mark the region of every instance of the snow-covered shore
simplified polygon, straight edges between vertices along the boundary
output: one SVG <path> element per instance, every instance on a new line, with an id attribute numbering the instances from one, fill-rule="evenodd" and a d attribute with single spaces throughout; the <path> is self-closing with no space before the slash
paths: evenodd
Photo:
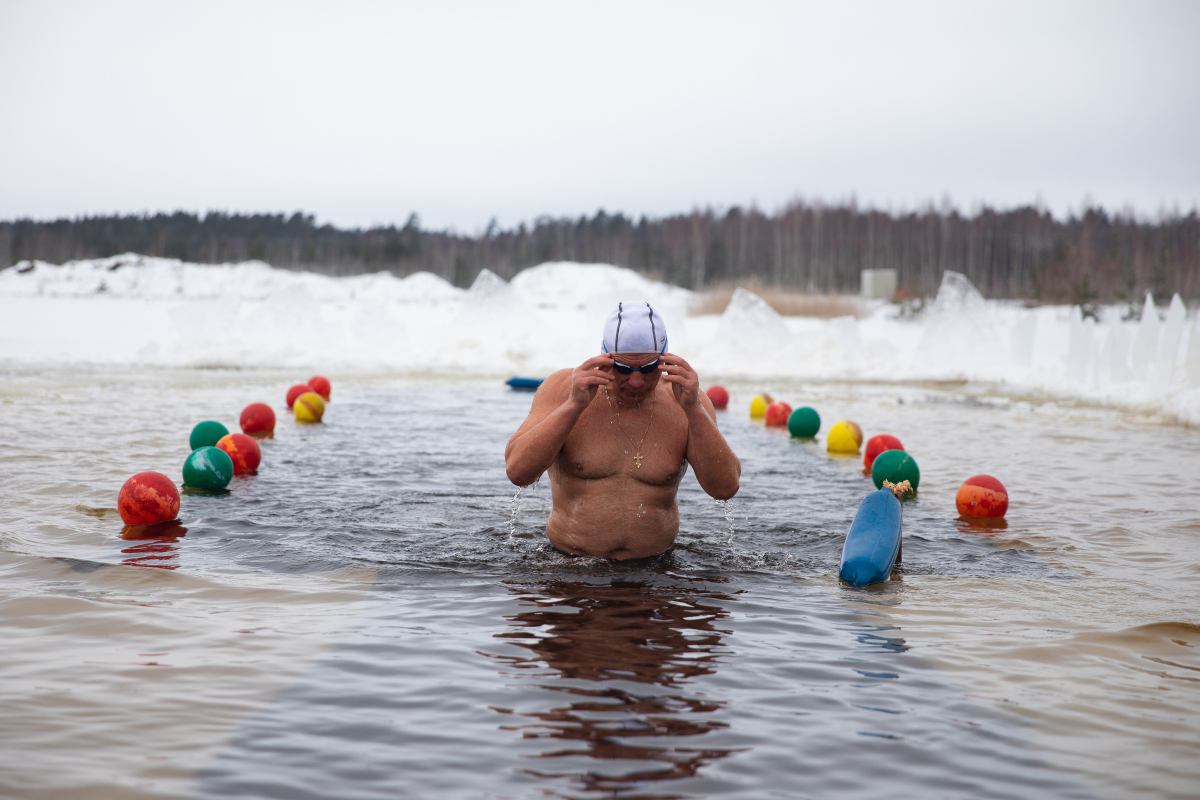
<path id="1" fill-rule="evenodd" d="M 770 381 L 845 380 L 896 382 L 967 380 L 995 384 L 1011 394 L 1038 393 L 1118 406 L 1200 425 L 1200 329 L 1176 297 L 1164 316 L 1148 302 L 1140 320 L 1122 321 L 1120 307 L 1100 308 L 1100 320 L 1083 319 L 1078 308 L 1051 305 L 1034 308 L 983 299 L 964 277 L 947 271 L 936 300 L 918 314 L 905 316 L 897 306 L 877 303 L 863 319 L 781 317 L 754 294 L 740 289 L 722 315 L 687 316 L 690 291 L 647 280 L 634 272 L 609 265 L 554 263 L 526 269 L 507 283 L 486 270 L 468 291 L 425 272 L 398 279 L 387 273 L 339 278 L 272 268 L 260 262 L 208 265 L 128 255 L 56 265 L 25 262 L 0 272 L 0 363 L 26 365 L 80 363 L 136 366 L 292 367 L 333 372 L 496 376 L 539 375 L 577 363 L 596 352 L 604 315 L 620 300 L 651 300 L 668 321 L 671 350 L 687 358 L 706 379 Z"/>

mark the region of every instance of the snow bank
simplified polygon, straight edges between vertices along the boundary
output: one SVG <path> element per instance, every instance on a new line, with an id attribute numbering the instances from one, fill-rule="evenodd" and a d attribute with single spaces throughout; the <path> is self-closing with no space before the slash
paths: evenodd
<path id="1" fill-rule="evenodd" d="M 263 263 L 201 265 L 130 255 L 60 265 L 26 262 L 0 272 L 0 361 L 21 364 L 100 363 L 113 365 L 271 367 L 338 372 L 496 376 L 543 375 L 597 353 L 604 316 L 620 300 L 651 300 L 669 323 L 671 350 L 684 356 L 708 379 L 917 381 L 970 380 L 996 383 L 1015 393 L 1037 392 L 1123 406 L 1200 424 L 1200 332 L 1177 296 L 1163 319 L 1148 298 L 1141 321 L 1122 321 L 1119 308 L 1102 308 L 1099 322 L 1083 318 L 1078 308 L 1045 306 L 1033 309 L 985 300 L 963 275 L 947 271 L 936 299 L 919 314 L 905 316 L 898 307 L 879 304 L 866 319 L 783 318 L 753 293 L 739 289 L 722 315 L 689 317 L 686 312 L 691 293 L 613 266 L 555 262 L 524 270 L 509 283 L 485 270 L 467 291 L 426 272 L 399 279 L 387 273 L 341 278 L 274 269 Z"/>

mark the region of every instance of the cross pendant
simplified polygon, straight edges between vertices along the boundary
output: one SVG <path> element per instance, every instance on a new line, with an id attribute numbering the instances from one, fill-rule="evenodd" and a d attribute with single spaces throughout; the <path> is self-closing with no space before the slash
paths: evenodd
<path id="1" fill-rule="evenodd" d="M 643 456 L 638 454 L 634 456 L 636 464 L 637 469 L 640 469 Z"/>

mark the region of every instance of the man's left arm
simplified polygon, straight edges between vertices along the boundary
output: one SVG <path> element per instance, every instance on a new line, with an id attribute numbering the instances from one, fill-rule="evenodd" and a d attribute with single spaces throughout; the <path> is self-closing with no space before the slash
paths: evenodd
<path id="1" fill-rule="evenodd" d="M 740 462 L 721 434 L 715 420 L 715 411 L 708 397 L 700 391 L 698 375 L 685 360 L 667 352 L 661 356 L 660 372 L 664 374 L 662 379 L 672 384 L 674 395 L 687 416 L 689 427 L 687 458 L 703 490 L 715 499 L 726 500 L 731 498 L 738 492 L 741 468 Z"/>

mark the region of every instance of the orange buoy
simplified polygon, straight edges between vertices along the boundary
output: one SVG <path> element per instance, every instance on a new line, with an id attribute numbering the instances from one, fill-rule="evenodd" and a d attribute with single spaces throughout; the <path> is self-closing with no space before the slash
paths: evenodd
<path id="1" fill-rule="evenodd" d="M 773 427 L 787 427 L 788 421 L 793 409 L 786 403 L 781 401 L 777 401 L 770 404 L 766 409 L 764 415 L 764 422 L 766 426 Z"/>
<path id="2" fill-rule="evenodd" d="M 251 404 L 244 409 L 240 416 L 239 423 L 244 433 L 259 438 L 265 438 L 272 437 L 276 421 L 275 413 L 267 404 L 259 402 Z"/>
<path id="3" fill-rule="evenodd" d="M 876 457 L 883 452 L 890 450 L 903 450 L 905 449 L 899 439 L 893 436 L 884 434 L 871 437 L 868 441 L 864 455 L 864 464 L 865 470 L 870 471 Z"/>
<path id="4" fill-rule="evenodd" d="M 249 435 L 240 433 L 232 433 L 222 437 L 215 446 L 226 453 L 230 458 L 233 464 L 235 474 L 242 474 L 254 472 L 261 462 L 261 449 L 257 441 Z"/>
<path id="5" fill-rule="evenodd" d="M 713 405 L 715 409 L 723 410 L 727 407 L 729 400 L 729 393 L 725 388 L 719 385 L 715 385 L 710 387 L 706 390 L 706 394 Z"/>
<path id="6" fill-rule="evenodd" d="M 308 382 L 308 386 L 315 392 L 321 396 L 324 401 L 329 402 L 331 393 L 331 385 L 329 380 L 322 376 L 314 376 Z"/>
<path id="7" fill-rule="evenodd" d="M 1008 493 L 1003 484 L 992 476 L 984 475 L 976 475 L 966 480 L 959 488 L 956 495 L 956 504 L 959 514 L 964 517 L 982 519 L 992 519 L 1004 517 L 1008 507 Z"/>
<path id="8" fill-rule="evenodd" d="M 156 472 L 143 472 L 134 475 L 125 482 L 120 490 L 118 500 L 118 511 L 124 523 L 129 526 L 147 526 L 176 519 L 180 506 L 180 495 L 176 486 L 166 475 Z"/>

